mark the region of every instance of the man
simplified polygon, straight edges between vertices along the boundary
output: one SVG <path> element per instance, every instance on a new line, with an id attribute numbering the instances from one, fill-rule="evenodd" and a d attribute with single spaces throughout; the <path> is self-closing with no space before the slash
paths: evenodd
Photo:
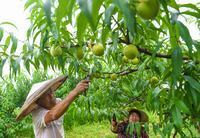
<path id="1" fill-rule="evenodd" d="M 145 130 L 143 126 L 141 126 L 140 130 L 140 134 L 137 133 L 136 130 L 131 131 L 131 135 L 130 132 L 126 132 L 128 131 L 128 127 L 129 123 L 134 123 L 139 122 L 143 123 L 148 121 L 148 117 L 146 113 L 140 110 L 136 109 L 133 109 L 129 111 L 128 119 L 119 123 L 114 119 L 111 120 L 111 130 L 113 133 L 117 133 L 118 134 L 118 138 L 139 138 L 139 137 L 143 138 L 147 138 L 149 137 Z"/>
<path id="2" fill-rule="evenodd" d="M 26 116 L 27 115 L 31 112 L 32 112 L 33 124 L 35 136 L 37 138 L 63 138 L 64 136 L 63 121 L 63 115 L 67 110 L 70 105 L 78 95 L 79 95 L 87 90 L 89 85 L 89 80 L 83 80 L 79 82 L 76 86 L 62 101 L 59 99 L 55 97 L 54 93 L 66 79 L 66 76 L 61 76 L 61 77 L 43 82 L 33 85 L 33 86 L 27 97 L 25 102 L 21 109 L 21 113 L 18 115 L 16 119 L 19 120 Z"/>

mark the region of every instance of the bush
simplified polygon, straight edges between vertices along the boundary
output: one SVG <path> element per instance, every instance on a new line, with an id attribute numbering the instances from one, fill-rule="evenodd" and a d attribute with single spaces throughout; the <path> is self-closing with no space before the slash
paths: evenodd
<path id="1" fill-rule="evenodd" d="M 0 137 L 15 137 L 17 133 L 18 134 L 25 134 L 22 132 L 27 132 L 29 133 L 25 135 L 32 136 L 33 136 L 32 121 L 32 120 L 31 116 L 27 117 L 21 121 L 20 122 L 16 122 L 15 118 L 19 112 L 20 107 L 22 106 L 31 87 L 33 83 L 43 80 L 46 76 L 45 73 L 37 72 L 39 73 L 34 73 L 33 78 L 32 80 L 27 77 L 27 75 L 22 74 L 15 79 L 15 80 L 7 78 L 6 79 L 0 86 L 1 89 L 0 94 L 0 106 L 1 104 L 0 113 Z"/>

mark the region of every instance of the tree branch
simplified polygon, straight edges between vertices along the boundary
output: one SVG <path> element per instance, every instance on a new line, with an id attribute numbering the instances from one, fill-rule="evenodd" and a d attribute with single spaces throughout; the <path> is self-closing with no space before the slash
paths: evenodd
<path id="1" fill-rule="evenodd" d="M 154 54 L 147 49 L 143 48 L 141 48 L 137 46 L 139 52 L 142 53 L 146 54 L 147 55 L 152 55 Z M 155 56 L 157 57 L 171 59 L 172 55 L 162 54 L 160 53 L 156 53 Z M 118 40 L 123 43 L 129 45 L 127 44 L 131 44 L 132 43 L 128 43 L 122 39 Z M 183 60 L 189 60 L 189 57 L 185 56 L 183 56 Z"/>

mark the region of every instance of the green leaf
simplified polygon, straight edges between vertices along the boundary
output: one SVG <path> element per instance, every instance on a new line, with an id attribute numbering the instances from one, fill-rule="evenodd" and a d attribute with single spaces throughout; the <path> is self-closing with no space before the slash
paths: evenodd
<path id="1" fill-rule="evenodd" d="M 105 20 L 104 18 L 105 25 L 106 23 L 109 27 L 111 24 L 111 17 L 113 13 L 115 6 L 112 4 L 106 9 L 105 14 Z"/>
<path id="2" fill-rule="evenodd" d="M 189 76 L 184 76 L 185 80 L 189 82 L 190 86 L 196 90 L 196 91 L 200 93 L 200 83 L 191 77 Z"/>
<path id="3" fill-rule="evenodd" d="M 26 33 L 26 36 L 29 41 L 30 35 L 31 37 L 31 32 L 33 28 L 33 25 L 31 25 L 28 29 Z"/>
<path id="4" fill-rule="evenodd" d="M 182 52 L 180 47 L 178 46 L 177 45 L 173 51 L 172 56 L 172 68 L 173 66 L 172 71 L 172 75 L 173 83 L 177 84 L 176 83 L 176 82 L 181 74 L 182 70 L 182 63 L 183 65 L 182 56 Z"/>
<path id="5" fill-rule="evenodd" d="M 99 17 L 99 13 L 98 13 L 100 8 L 103 1 L 104 0 L 77 0 L 81 10 L 84 14 L 88 20 L 93 31 L 93 32 L 96 31 L 96 28 Z"/>
<path id="6" fill-rule="evenodd" d="M 177 23 L 179 30 L 181 38 L 184 40 L 189 50 L 190 55 L 192 55 L 192 49 L 193 41 L 191 37 L 188 29 L 184 24 L 179 21 L 177 21 Z"/>
<path id="7" fill-rule="evenodd" d="M 0 59 L 0 76 L 2 77 L 3 72 L 3 68 L 6 61 L 6 59 L 2 59 L 1 61 Z"/>
<path id="8" fill-rule="evenodd" d="M 87 27 L 87 20 L 83 13 L 81 11 L 77 18 L 77 38 L 80 45 L 82 45 L 83 39 L 85 37 L 83 37 L 85 33 L 85 31 Z"/>
<path id="9" fill-rule="evenodd" d="M 181 114 L 178 108 L 174 107 L 174 109 L 172 111 L 172 116 L 174 123 L 176 126 L 176 127 L 180 128 L 182 126 L 183 122 Z"/>
<path id="10" fill-rule="evenodd" d="M 10 22 L 3 22 L 1 23 L 0 24 L 1 25 L 10 25 L 16 29 L 19 29 L 15 26 L 16 25 Z"/>
<path id="11" fill-rule="evenodd" d="M 134 36 L 134 35 L 136 31 L 136 25 L 135 12 L 131 10 L 127 2 L 128 1 L 122 0 L 116 0 L 112 1 L 117 5 L 124 15 L 124 16 L 128 30 L 130 31 L 133 36 Z"/>
<path id="12" fill-rule="evenodd" d="M 157 97 L 160 93 L 160 92 L 163 90 L 158 87 L 156 87 L 153 92 L 153 97 L 156 98 L 157 98 Z"/>
<path id="13" fill-rule="evenodd" d="M 200 18 L 200 13 L 188 11 L 183 12 L 179 13 L 182 14 L 193 16 L 197 18 Z"/>
<path id="14" fill-rule="evenodd" d="M 12 58 L 10 58 L 11 69 L 12 69 L 15 75 L 16 75 L 19 70 L 20 72 L 20 64 L 21 58 L 17 58 L 16 60 Z"/>
<path id="15" fill-rule="evenodd" d="M 102 27 L 102 30 L 101 41 L 103 45 L 106 45 L 106 41 L 108 37 L 109 33 L 109 29 L 110 30 L 108 26 L 107 25 L 104 27 Z"/>
<path id="16" fill-rule="evenodd" d="M 24 6 L 24 8 L 25 10 L 33 4 L 38 2 L 35 0 L 29 0 L 27 1 L 26 2 Z"/>
<path id="17" fill-rule="evenodd" d="M 176 107 L 180 109 L 179 110 L 183 111 L 185 113 L 190 114 L 190 110 L 189 109 L 186 105 L 182 100 L 177 99 L 175 102 Z"/>
<path id="18" fill-rule="evenodd" d="M 94 32 L 95 28 L 95 24 L 93 20 L 92 13 L 92 5 L 93 1 L 91 0 L 77 0 L 81 10 L 87 18 L 89 22 L 91 27 L 93 30 Z"/>
<path id="19" fill-rule="evenodd" d="M 184 7 L 191 8 L 192 10 L 196 10 L 199 14 L 200 12 L 200 10 L 196 5 L 188 3 L 189 4 L 179 4 L 180 7 Z"/>
<path id="20" fill-rule="evenodd" d="M 55 14 L 56 12 L 56 23 L 57 29 L 59 32 L 60 28 L 60 24 L 61 20 L 65 15 L 67 10 L 67 8 L 69 1 L 63 0 L 58 0 L 59 5 L 58 6 L 56 9 Z"/>
<path id="21" fill-rule="evenodd" d="M 51 0 L 46 0 L 45 4 L 44 2 L 44 8 L 43 6 L 44 11 L 47 21 L 47 22 L 50 28 L 51 26 L 51 22 L 52 24 L 51 17 Z"/>
<path id="22" fill-rule="evenodd" d="M 12 42 L 12 45 L 10 53 L 14 53 L 16 51 L 17 47 L 17 42 L 18 42 L 16 37 L 12 34 L 10 34 Z"/>
<path id="23" fill-rule="evenodd" d="M 2 40 L 4 32 L 2 28 L 0 28 L 0 42 Z"/>
<path id="24" fill-rule="evenodd" d="M 30 66 L 29 59 L 25 60 L 24 63 L 25 67 L 29 74 L 30 74 Z"/>
<path id="25" fill-rule="evenodd" d="M 190 89 L 193 101 L 192 99 L 193 103 L 194 101 L 194 106 L 197 106 L 198 101 L 197 97 L 198 93 L 192 88 Z"/>
<path id="26" fill-rule="evenodd" d="M 178 6 L 175 0 L 171 0 L 167 2 L 170 2 L 168 3 L 169 5 L 177 10 L 179 10 L 179 4 Z"/>
<path id="27" fill-rule="evenodd" d="M 3 50 L 6 51 L 10 44 L 10 39 L 11 39 L 10 35 L 6 38 L 5 42 L 5 46 Z"/>
<path id="28" fill-rule="evenodd" d="M 43 32 L 40 30 L 37 32 L 36 32 L 33 38 L 33 43 L 35 43 L 35 41 L 38 36 L 39 35 Z"/>
<path id="29" fill-rule="evenodd" d="M 105 0 L 92 0 L 93 4 L 92 2 L 92 17 L 94 22 L 95 28 L 96 29 L 98 21 L 99 21 L 99 19 L 102 14 L 99 15 L 100 8 L 102 4 L 104 1 Z"/>

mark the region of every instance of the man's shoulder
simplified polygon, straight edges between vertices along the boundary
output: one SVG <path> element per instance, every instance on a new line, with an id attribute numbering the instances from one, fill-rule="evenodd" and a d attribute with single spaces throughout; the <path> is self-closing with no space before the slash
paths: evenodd
<path id="1" fill-rule="evenodd" d="M 48 112 L 48 110 L 40 106 L 38 106 L 38 108 L 32 111 L 32 115 L 35 116 L 40 115 L 44 113 Z"/>

